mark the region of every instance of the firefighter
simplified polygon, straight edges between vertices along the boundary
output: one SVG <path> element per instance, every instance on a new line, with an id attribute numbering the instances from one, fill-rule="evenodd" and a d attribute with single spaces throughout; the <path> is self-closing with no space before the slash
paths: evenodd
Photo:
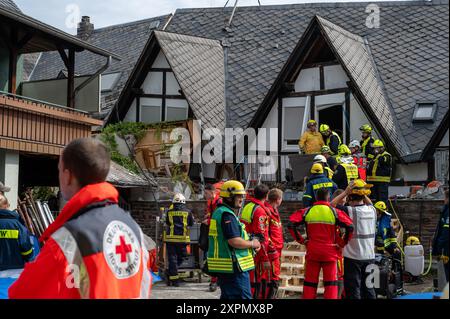
<path id="1" fill-rule="evenodd" d="M 187 255 L 187 247 L 190 243 L 190 236 L 189 227 L 193 227 L 194 221 L 191 211 L 186 208 L 186 198 L 180 193 L 174 195 L 172 202 L 172 206 L 167 213 L 166 220 L 166 229 L 164 233 L 164 241 L 166 244 L 168 259 L 168 268 L 166 272 L 168 278 L 167 282 L 168 286 L 178 287 L 180 284 L 180 279 L 178 273 L 178 267 L 182 264 L 183 260 Z"/>
<path id="2" fill-rule="evenodd" d="M 352 238 L 353 228 L 352 220 L 343 212 L 330 206 L 330 193 L 328 188 L 319 188 L 317 191 L 317 200 L 312 207 L 295 212 L 290 218 L 289 230 L 296 241 L 306 245 L 307 250 L 306 254 L 305 273 L 303 296 L 304 299 L 315 299 L 317 295 L 317 289 L 319 281 L 319 276 L 321 269 L 323 272 L 323 278 L 325 290 L 324 299 L 338 299 L 338 277 L 337 264 L 340 257 L 340 251 L 348 242 Z M 301 232 L 296 228 L 305 224 L 307 237 L 303 237 Z M 342 235 L 337 233 L 338 229 L 342 229 Z"/>
<path id="3" fill-rule="evenodd" d="M 358 179 L 358 167 L 353 163 L 353 159 L 351 156 L 351 152 L 349 148 L 343 143 L 339 148 L 339 161 L 338 159 L 339 164 L 334 175 L 332 179 L 336 184 L 339 189 L 346 189 L 349 183 L 354 180 Z"/>
<path id="4" fill-rule="evenodd" d="M 342 144 L 340 136 L 335 132 L 330 129 L 329 125 L 325 124 L 321 124 L 323 125 L 320 125 L 320 132 L 323 136 L 325 141 L 325 145 L 329 147 L 331 151 L 331 155 L 334 156 L 338 154 L 338 150 L 340 145 Z"/>
<path id="5" fill-rule="evenodd" d="M 242 207 L 244 198 L 246 192 L 242 183 L 232 180 L 224 183 L 221 187 L 220 196 L 223 200 L 218 205 L 212 215 L 209 232 L 209 246 L 207 260 L 207 271 L 212 274 L 218 277 L 218 284 L 221 290 L 221 299 L 252 299 L 249 272 L 254 269 L 253 251 L 258 252 L 261 246 L 259 240 L 255 239 L 250 240 L 243 224 L 239 221 L 235 211 Z"/>
<path id="6" fill-rule="evenodd" d="M 372 195 L 372 199 L 376 201 L 382 201 L 387 202 L 389 198 L 388 193 L 389 184 L 391 180 L 392 168 L 392 156 L 385 149 L 384 143 L 380 140 L 376 140 L 373 144 L 374 154 L 375 152 L 376 156 L 369 164 L 367 170 L 367 182 L 373 184 Z"/>
<path id="7" fill-rule="evenodd" d="M 269 273 L 268 284 L 269 289 L 267 295 L 267 299 L 275 299 L 280 285 L 281 261 L 281 255 L 284 244 L 283 233 L 283 228 L 280 215 L 278 209 L 281 205 L 283 198 L 283 192 L 279 189 L 275 188 L 270 190 L 268 194 L 268 199 L 265 204 L 269 212 L 269 235 L 268 254 L 271 265 L 271 269 Z"/>
<path id="8" fill-rule="evenodd" d="M 449 281 L 449 203 L 448 205 L 449 197 L 449 192 L 447 189 L 445 192 L 445 197 L 444 206 L 442 210 L 435 234 L 433 242 L 433 247 L 432 251 L 433 255 L 439 258 L 439 259 L 444 265 L 445 274 L 447 282 Z"/>
<path id="9" fill-rule="evenodd" d="M 377 225 L 376 248 L 376 252 L 383 254 L 387 251 L 392 255 L 396 252 L 400 253 L 398 246 L 395 232 L 391 224 L 391 214 L 387 210 L 387 205 L 382 201 L 378 201 L 374 206 L 377 211 Z"/>
<path id="10" fill-rule="evenodd" d="M 304 134 L 300 137 L 299 144 L 300 149 L 303 154 L 319 154 L 321 149 L 324 145 L 324 141 L 322 135 L 317 130 L 317 123 L 314 119 L 307 122 L 307 129 Z"/>
<path id="11" fill-rule="evenodd" d="M 360 130 L 362 134 L 362 139 L 360 143 L 361 147 L 361 151 L 366 157 L 369 162 L 375 158 L 375 154 L 373 148 L 373 144 L 375 141 L 373 137 L 372 138 L 372 133 L 373 129 L 372 128 L 369 124 L 366 124 L 362 126 L 361 125 Z"/>
<path id="12" fill-rule="evenodd" d="M 366 177 L 367 159 L 364 153 L 361 152 L 361 149 L 360 142 L 356 140 L 353 140 L 349 145 L 349 147 L 351 151 L 354 162 L 354 163 L 358 168 L 359 178 L 364 180 L 365 181 L 366 181 Z"/>
<path id="13" fill-rule="evenodd" d="M 261 249 L 254 259 L 255 263 L 255 270 L 250 272 L 251 283 L 254 299 L 259 299 L 266 295 L 267 289 L 267 283 L 266 274 L 270 269 L 270 264 L 267 252 L 268 252 L 269 213 L 264 203 L 267 199 L 269 188 L 263 184 L 255 186 L 253 197 L 249 197 L 249 203 L 244 206 L 240 220 L 245 225 L 247 233 L 251 236 L 260 239 L 261 243 Z"/>
<path id="14" fill-rule="evenodd" d="M 5 270 L 14 269 L 20 269 L 24 268 L 25 263 L 31 261 L 33 257 L 33 245 L 30 239 L 30 235 L 26 227 L 19 221 L 19 217 L 17 213 L 9 210 L 10 205 L 7 199 L 4 195 L 0 194 L 0 272 Z"/>
<path id="15" fill-rule="evenodd" d="M 303 203 L 304 207 L 310 207 L 313 203 L 317 201 L 316 198 L 316 193 L 318 189 L 323 188 L 328 188 L 331 194 L 337 190 L 337 187 L 335 183 L 324 175 L 324 170 L 322 165 L 318 163 L 314 163 L 311 169 L 311 175 L 307 184 L 305 188 L 305 192 L 303 196 Z"/>
<path id="16" fill-rule="evenodd" d="M 110 169 L 110 155 L 106 146 L 98 140 L 91 138 L 73 140 L 65 147 L 59 160 L 59 181 L 61 193 L 64 199 L 68 201 L 56 219 L 46 230 L 40 239 L 44 246 L 34 262 L 27 263 L 19 279 L 9 289 L 9 297 L 25 299 L 133 299 L 150 297 L 151 277 L 147 267 L 149 259 L 142 230 L 129 214 L 118 207 L 119 193 L 111 184 L 105 182 Z"/>
<path id="17" fill-rule="evenodd" d="M 335 171 L 338 165 L 336 158 L 331 155 L 331 151 L 329 147 L 328 146 L 324 146 L 321 150 L 321 155 L 322 155 L 326 158 L 328 166 L 333 172 Z"/>
<path id="18" fill-rule="evenodd" d="M 337 267 L 338 287 L 338 299 L 343 299 L 345 295 L 344 292 L 344 265 L 343 248 L 339 249 L 339 257 L 337 261 Z M 332 198 L 335 198 L 346 191 L 340 189 L 338 189 L 333 193 Z M 347 198 L 345 195 L 337 205 L 344 206 L 347 204 Z M 340 234 L 340 229 L 337 229 L 337 233 Z"/>
<path id="19" fill-rule="evenodd" d="M 205 232 L 206 237 L 209 230 L 210 221 L 213 213 L 222 200 L 220 196 L 220 191 L 217 190 L 215 185 L 207 184 L 205 187 L 205 198 L 207 201 L 207 205 L 205 214 L 205 218 L 203 223 L 207 225 L 207 232 Z M 217 277 L 211 276 L 210 280 L 209 291 L 213 292 L 217 290 Z M 207 251 L 205 251 L 205 260 L 207 255 Z"/>
<path id="20" fill-rule="evenodd" d="M 322 155 L 318 155 L 314 157 L 313 163 L 319 163 L 323 166 L 324 170 L 324 174 L 327 178 L 332 179 L 334 172 L 328 165 L 327 159 Z"/>
<path id="21" fill-rule="evenodd" d="M 369 268 L 374 264 L 375 254 L 375 246 L 376 226 L 377 218 L 376 211 L 369 198 L 371 185 L 367 184 L 363 180 L 359 179 L 351 182 L 343 193 L 333 198 L 331 205 L 345 212 L 354 221 L 354 235 L 345 248 L 343 252 L 344 258 L 344 275 L 345 297 L 348 299 L 376 299 L 376 294 L 374 288 L 368 285 L 368 277 L 371 272 Z M 343 206 L 340 204 L 346 196 L 349 204 Z"/>

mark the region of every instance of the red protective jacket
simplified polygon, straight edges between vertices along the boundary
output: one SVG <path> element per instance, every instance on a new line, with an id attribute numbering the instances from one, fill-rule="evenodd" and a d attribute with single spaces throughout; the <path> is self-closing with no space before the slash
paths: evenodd
<path id="1" fill-rule="evenodd" d="M 345 213 L 338 209 L 332 208 L 329 202 L 316 202 L 313 206 L 307 209 L 303 209 L 296 212 L 290 216 L 289 230 L 296 241 L 307 246 L 307 254 L 305 258 L 325 262 L 338 260 L 340 257 L 340 249 L 348 243 L 352 236 L 353 232 L 353 222 Z M 304 238 L 297 227 L 305 224 L 306 228 L 307 238 Z M 345 228 L 345 234 L 342 239 L 339 232 L 337 232 L 337 228 Z"/>
<path id="2" fill-rule="evenodd" d="M 40 240 L 45 242 L 43 248 L 35 261 L 27 264 L 20 277 L 9 289 L 9 298 L 14 299 L 72 299 L 89 298 L 112 299 L 148 298 L 150 294 L 151 284 L 150 272 L 147 268 L 148 262 L 148 253 L 145 248 L 142 231 L 129 215 L 118 207 L 118 192 L 113 186 L 107 183 L 101 183 L 84 187 L 69 201 L 53 224 L 45 231 Z"/>
<path id="3" fill-rule="evenodd" d="M 268 217 L 269 215 L 269 234 L 268 251 L 269 259 L 272 260 L 279 258 L 284 245 L 283 231 L 283 227 L 281 221 L 280 215 L 277 209 L 276 209 L 271 205 L 267 202 L 265 202 L 265 206 L 269 212 Z"/>
<path id="4" fill-rule="evenodd" d="M 269 213 L 264 203 L 251 197 L 248 201 L 249 201 L 242 210 L 241 221 L 246 226 L 246 232 L 250 235 L 256 235 L 258 234 L 264 236 L 264 240 L 261 244 L 261 248 L 255 258 L 255 261 L 268 261 L 269 226 Z M 250 218 L 247 219 L 244 217 L 247 205 L 252 205 L 250 204 L 255 204 L 255 208 L 252 213 Z"/>
<path id="5" fill-rule="evenodd" d="M 222 203 L 222 198 L 218 195 L 220 194 L 216 194 L 216 195 L 212 200 L 208 200 L 207 202 L 206 211 L 207 218 L 207 223 L 209 226 L 212 216 L 212 215 L 215 210 L 220 203 Z"/>

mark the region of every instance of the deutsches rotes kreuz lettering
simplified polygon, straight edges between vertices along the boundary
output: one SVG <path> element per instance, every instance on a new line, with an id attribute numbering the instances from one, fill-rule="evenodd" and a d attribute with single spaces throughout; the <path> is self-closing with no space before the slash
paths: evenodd
<path id="1" fill-rule="evenodd" d="M 104 234 L 103 243 L 104 256 L 108 265 L 114 274 L 119 279 L 125 279 L 134 275 L 138 272 L 140 267 L 141 253 L 138 237 L 136 235 L 127 225 L 119 221 L 112 221 L 107 227 Z"/>

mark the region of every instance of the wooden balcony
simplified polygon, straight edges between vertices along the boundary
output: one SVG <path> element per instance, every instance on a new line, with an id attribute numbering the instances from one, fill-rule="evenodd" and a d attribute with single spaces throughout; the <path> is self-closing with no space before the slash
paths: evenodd
<path id="1" fill-rule="evenodd" d="M 91 136 L 92 126 L 102 125 L 102 121 L 91 118 L 88 113 L 72 109 L 30 100 L 12 95 L 5 95 L 0 93 L 0 148 L 24 152 L 52 155 L 60 155 L 62 150 L 71 140 Z"/>

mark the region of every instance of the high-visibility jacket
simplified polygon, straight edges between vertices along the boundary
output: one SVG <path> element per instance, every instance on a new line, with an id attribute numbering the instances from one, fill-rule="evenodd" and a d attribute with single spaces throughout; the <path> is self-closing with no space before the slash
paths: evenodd
<path id="1" fill-rule="evenodd" d="M 321 150 L 321 149 L 325 144 L 321 133 L 317 132 L 312 132 L 308 130 L 301 136 L 301 137 L 299 141 L 299 146 L 301 150 L 303 150 L 305 154 L 319 154 Z"/>
<path id="2" fill-rule="evenodd" d="M 312 206 L 313 203 L 316 202 L 316 194 L 318 189 L 323 188 L 328 188 L 331 195 L 337 190 L 337 186 L 333 181 L 326 177 L 322 174 L 312 174 L 307 183 L 303 197 L 303 203 L 304 207 Z"/>
<path id="3" fill-rule="evenodd" d="M 387 151 L 377 155 L 374 160 L 369 163 L 367 170 L 367 181 L 370 182 L 386 183 L 390 183 L 391 179 L 392 169 L 392 156 Z"/>
<path id="4" fill-rule="evenodd" d="M 337 168 L 335 173 L 333 176 L 333 180 L 336 184 L 339 189 L 341 189 L 345 190 L 351 181 L 358 179 L 358 169 L 356 165 L 352 164 L 341 163 Z"/>
<path id="5" fill-rule="evenodd" d="M 255 257 L 256 262 L 269 260 L 267 255 L 269 238 L 269 213 L 264 203 L 254 198 L 249 199 L 250 202 L 246 204 L 242 210 L 240 220 L 245 226 L 246 232 L 251 235 L 259 235 L 259 237 L 264 239 L 261 243 L 261 248 Z"/>
<path id="6" fill-rule="evenodd" d="M 271 205 L 267 202 L 265 202 L 265 206 L 268 208 L 269 214 L 269 241 L 268 248 L 269 260 L 273 260 L 280 257 L 279 255 L 284 245 L 283 228 L 280 215 L 277 209 L 276 209 Z"/>
<path id="7" fill-rule="evenodd" d="M 433 242 L 433 255 L 438 256 L 449 256 L 449 204 L 445 204 L 442 210 L 437 228 L 435 232 L 435 236 Z"/>
<path id="8" fill-rule="evenodd" d="M 235 215 L 232 209 L 222 203 L 213 213 L 209 230 L 209 247 L 207 257 L 207 263 L 209 272 L 214 273 L 234 273 L 236 269 L 241 272 L 246 272 L 254 269 L 254 261 L 251 249 L 241 249 L 233 248 L 228 244 L 227 240 L 224 236 L 222 228 L 222 219 L 224 214 L 232 214 L 236 221 L 240 226 L 241 237 L 245 240 L 250 240 L 244 226 Z"/>
<path id="9" fill-rule="evenodd" d="M 30 261 L 33 256 L 33 245 L 30 239 L 30 234 L 24 225 L 20 223 L 19 216 L 16 212 L 7 210 L 0 210 L 0 271 L 11 269 L 19 269 L 23 268 L 26 262 Z"/>
<path id="10" fill-rule="evenodd" d="M 376 209 L 370 205 L 364 205 L 355 207 L 347 206 L 345 207 L 349 216 L 353 221 L 354 229 L 354 234 L 352 238 L 344 249 L 343 253 L 344 257 L 356 260 L 371 260 L 375 258 L 375 242 L 377 219 Z"/>
<path id="11" fill-rule="evenodd" d="M 46 231 L 40 239 L 46 243 L 34 262 L 28 263 L 18 280 L 9 288 L 9 298 L 42 299 L 85 299 L 89 298 L 102 299 L 126 299 L 149 298 L 151 286 L 151 277 L 148 268 L 148 252 L 145 245 L 143 232 L 130 215 L 117 206 L 118 192 L 113 186 L 107 183 L 100 183 L 82 188 L 65 206 L 63 210 L 56 220 Z"/>
<path id="12" fill-rule="evenodd" d="M 370 136 L 364 140 L 360 141 L 361 148 L 362 152 L 366 157 L 370 162 L 375 156 L 372 145 L 374 142 L 374 138 Z"/>
<path id="13" fill-rule="evenodd" d="M 179 204 L 175 204 L 173 208 L 168 211 L 166 217 L 166 228 L 164 234 L 164 242 L 181 243 L 190 243 L 190 232 L 189 227 L 193 226 L 194 221 L 191 212 L 183 205 Z"/>
<path id="14" fill-rule="evenodd" d="M 333 131 L 327 138 L 325 142 L 328 147 L 329 147 L 331 151 L 331 155 L 337 155 L 339 147 L 342 143 L 340 136 L 335 132 Z"/>
<path id="15" fill-rule="evenodd" d="M 290 216 L 290 222 L 288 228 L 294 239 L 303 245 L 307 239 L 307 258 L 318 261 L 334 261 L 341 257 L 341 248 L 347 244 L 352 237 L 353 231 L 353 224 L 351 219 L 343 212 L 330 206 L 330 203 L 318 201 L 310 208 L 299 210 Z M 302 225 L 306 225 L 306 239 L 297 228 Z M 345 233 L 342 238 L 339 238 L 338 228 L 345 228 Z"/>
<path id="16" fill-rule="evenodd" d="M 327 166 L 325 166 L 324 169 L 324 173 L 327 178 L 331 179 L 333 178 L 334 172 L 332 169 Z"/>
<path id="17" fill-rule="evenodd" d="M 377 252 L 380 253 L 384 253 L 385 250 L 392 254 L 394 250 L 398 246 L 397 242 L 397 238 L 394 230 L 391 224 L 391 217 L 385 214 L 384 214 L 377 220 L 377 224 L 376 243 L 375 241 Z"/>
<path id="18" fill-rule="evenodd" d="M 367 160 L 366 156 L 362 153 L 356 153 L 358 154 L 353 154 L 354 164 L 358 167 L 359 177 L 361 179 L 365 181 L 366 181 L 367 177 L 366 171 L 367 167 Z"/>

